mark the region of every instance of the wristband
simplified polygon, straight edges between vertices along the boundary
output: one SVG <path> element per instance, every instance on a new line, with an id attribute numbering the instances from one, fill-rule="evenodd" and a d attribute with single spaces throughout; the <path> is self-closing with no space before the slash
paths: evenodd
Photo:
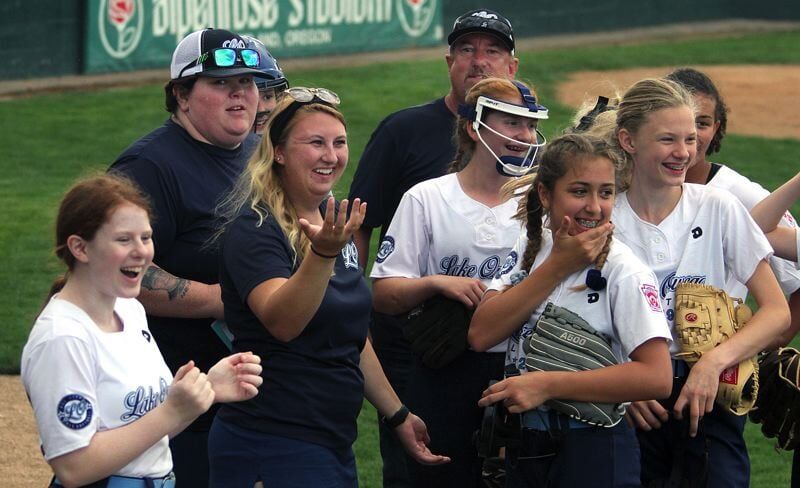
<path id="1" fill-rule="evenodd" d="M 310 248 L 313 253 L 318 256 L 322 258 L 329 259 L 335 259 L 338 257 L 339 253 L 337 253 L 333 255 L 329 255 L 321 253 L 315 249 L 313 245 L 311 245 Z"/>
<path id="2" fill-rule="evenodd" d="M 400 409 L 390 417 L 385 416 L 381 417 L 381 422 L 385 425 L 391 428 L 395 428 L 402 424 L 406 419 L 410 412 L 408 408 L 404 405 L 401 405 Z"/>

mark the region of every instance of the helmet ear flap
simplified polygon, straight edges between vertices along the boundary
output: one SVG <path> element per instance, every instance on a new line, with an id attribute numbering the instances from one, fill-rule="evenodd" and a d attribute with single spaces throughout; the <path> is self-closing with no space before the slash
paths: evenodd
<path id="1" fill-rule="evenodd" d="M 473 130 L 477 133 L 479 129 L 480 123 L 478 113 L 475 108 L 464 104 L 459 104 L 457 112 L 461 116 L 471 121 L 471 126 Z M 480 103 L 478 106 L 480 111 Z"/>

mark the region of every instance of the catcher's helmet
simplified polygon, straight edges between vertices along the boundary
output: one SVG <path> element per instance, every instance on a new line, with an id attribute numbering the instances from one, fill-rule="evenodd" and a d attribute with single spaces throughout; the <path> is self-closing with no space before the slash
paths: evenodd
<path id="1" fill-rule="evenodd" d="M 475 131 L 480 141 L 494 156 L 497 161 L 496 169 L 503 176 L 520 177 L 536 169 L 535 163 L 538 150 L 546 144 L 546 137 L 536 128 L 535 133 L 535 140 L 531 142 L 517 141 L 494 130 L 483 121 L 484 116 L 491 110 L 531 119 L 548 119 L 548 109 L 537 102 L 536 98 L 524 84 L 512 80 L 525 104 L 519 105 L 491 98 L 483 95 L 479 96 L 474 107 L 459 105 L 459 114 L 472 122 L 472 127 Z M 480 131 L 481 127 L 508 141 L 528 148 L 524 157 L 510 156 L 497 156 L 484 140 Z"/>
<path id="2" fill-rule="evenodd" d="M 264 44 L 259 40 L 250 36 L 241 36 L 244 38 L 247 48 L 252 49 L 258 52 L 260 58 L 260 62 L 257 69 L 260 73 L 255 75 L 255 82 L 259 90 L 269 89 L 269 88 L 281 91 L 289 86 L 288 82 L 276 59 L 271 55 Z"/>

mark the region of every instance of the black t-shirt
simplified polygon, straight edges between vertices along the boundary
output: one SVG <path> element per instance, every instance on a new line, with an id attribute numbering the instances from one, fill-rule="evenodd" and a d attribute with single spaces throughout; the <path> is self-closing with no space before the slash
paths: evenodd
<path id="1" fill-rule="evenodd" d="M 219 412 L 220 418 L 238 425 L 274 435 L 301 440 L 333 448 L 350 447 L 357 437 L 356 421 L 363 401 L 363 377 L 360 367 L 360 353 L 366 341 L 371 301 L 370 292 L 358 266 L 357 251 L 353 242 L 349 242 L 337 257 L 334 272 L 318 310 L 298 337 L 288 342 L 275 339 L 252 312 L 246 299 L 255 287 L 272 278 L 290 278 L 295 271 L 294 254 L 285 235 L 275 220 L 268 216 L 258 227 L 258 214 L 247 207 L 226 229 L 222 242 L 222 264 L 220 274 L 226 322 L 234 336 L 234 348 L 238 351 L 253 351 L 262 358 L 264 381 L 256 398 L 246 402 L 224 405 Z"/>
<path id="2" fill-rule="evenodd" d="M 168 119 L 165 124 L 138 140 L 123 152 L 112 165 L 109 171 L 122 173 L 134 180 L 150 199 L 153 213 L 152 227 L 155 250 L 154 263 L 177 277 L 214 285 L 219 282 L 219 249 L 208 242 L 220 225 L 215 216 L 215 209 L 220 199 L 228 193 L 243 170 L 250 155 L 260 139 L 252 135 L 236 149 L 230 150 L 198 141 L 190 136 L 183 127 Z M 166 362 L 173 373 L 191 358 L 201 370 L 206 371 L 229 352 L 210 327 L 213 318 L 192 319 L 148 316 L 148 322 Z M 190 428 L 198 430 L 207 430 L 213 417 L 211 412 L 199 418 Z"/>
<path id="3" fill-rule="evenodd" d="M 382 239 L 404 193 L 417 183 L 443 175 L 454 158 L 456 149 L 453 139 L 456 118 L 444 103 L 444 97 L 429 103 L 401 110 L 386 117 L 374 131 L 363 153 L 350 188 L 350 200 L 358 197 L 368 203 L 368 209 L 363 226 L 370 228 L 380 227 Z"/>

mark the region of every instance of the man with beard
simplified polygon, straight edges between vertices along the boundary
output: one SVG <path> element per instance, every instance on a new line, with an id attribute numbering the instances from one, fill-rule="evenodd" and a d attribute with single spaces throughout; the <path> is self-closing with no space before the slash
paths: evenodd
<path id="1" fill-rule="evenodd" d="M 361 267 L 366 268 L 373 229 L 379 227 L 381 240 L 404 193 L 417 183 L 445 174 L 448 164 L 454 160 L 456 149 L 453 139 L 458 105 L 464 103 L 466 92 L 480 80 L 489 77 L 515 78 L 519 61 L 514 55 L 515 41 L 511 24 L 503 15 L 487 9 L 477 9 L 465 13 L 457 18 L 448 37 L 449 50 L 446 56 L 451 88 L 445 96 L 425 104 L 404 109 L 387 116 L 374 131 L 364 151 L 350 188 L 350 199 L 359 198 L 369 204 L 369 210 L 361 227 L 354 235 Z M 412 354 L 401 330 L 401 323 L 397 318 L 374 312 L 370 330 L 373 347 L 392 386 L 402 400 L 408 374 L 413 362 Z M 406 471 L 404 452 L 388 427 L 380 424 L 380 436 L 384 487 L 411 487 Z"/>

